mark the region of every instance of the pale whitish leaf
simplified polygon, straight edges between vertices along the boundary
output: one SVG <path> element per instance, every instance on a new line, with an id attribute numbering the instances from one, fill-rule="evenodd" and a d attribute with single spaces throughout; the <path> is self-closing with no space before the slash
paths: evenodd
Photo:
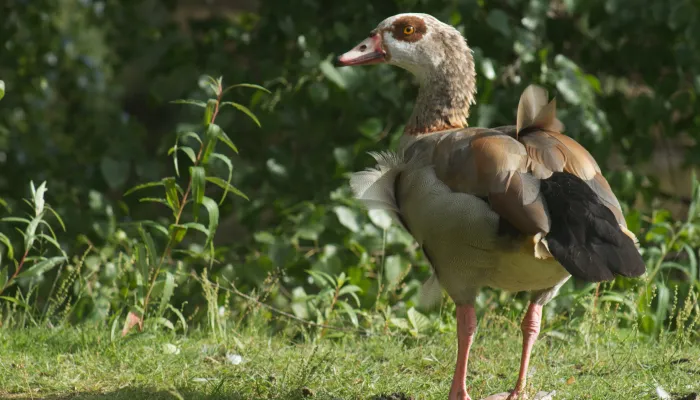
<path id="1" fill-rule="evenodd" d="M 38 215 L 30 221 L 25 231 L 25 235 L 24 239 L 25 249 L 30 249 L 33 245 L 34 241 L 36 238 L 35 233 L 43 215 Z"/>
<path id="2" fill-rule="evenodd" d="M 219 219 L 219 209 L 217 203 L 212 199 L 208 197 L 204 197 L 202 201 L 202 205 L 207 209 L 209 222 L 208 227 L 208 237 L 207 244 L 211 243 L 218 227 Z"/>
<path id="3" fill-rule="evenodd" d="M 1 232 L 0 233 L 0 243 L 4 244 L 7 254 L 8 258 L 13 259 L 14 259 L 14 250 L 10 240 L 9 239 L 6 235 Z M 1 252 L 0 255 L 1 257 Z"/>
<path id="4" fill-rule="evenodd" d="M 420 333 L 426 329 L 430 326 L 430 320 L 424 315 L 419 312 L 413 307 L 407 311 L 409 323 L 410 321 L 411 325 L 416 333 Z"/>
<path id="5" fill-rule="evenodd" d="M 42 260 L 28 269 L 21 271 L 17 276 L 17 278 L 21 278 L 34 277 L 38 276 L 48 271 L 66 260 L 66 258 L 62 256 L 54 257 Z"/>
<path id="6" fill-rule="evenodd" d="M 159 307 L 159 315 L 162 317 L 173 294 L 175 286 L 175 281 L 174 276 L 170 271 L 166 271 L 165 281 Z"/>
<path id="7" fill-rule="evenodd" d="M 223 189 L 227 192 L 231 192 L 248 200 L 250 199 L 242 192 L 234 186 L 228 182 L 218 177 L 206 177 L 206 181 L 210 182 L 218 186 Z"/>
<path id="8" fill-rule="evenodd" d="M 393 325 L 401 329 L 407 330 L 409 329 L 409 325 L 407 320 L 403 318 L 391 318 L 390 321 Z"/>
<path id="9" fill-rule="evenodd" d="M 175 328 L 172 322 L 167 319 L 162 317 L 159 317 L 154 319 L 155 323 L 162 326 L 166 327 L 166 328 L 171 330 L 175 330 Z"/>
<path id="10" fill-rule="evenodd" d="M 224 94 L 233 89 L 241 87 L 246 88 L 250 88 L 255 89 L 266 92 L 267 94 L 271 93 L 269 90 L 259 85 L 253 84 L 241 83 L 243 84 L 238 84 L 232 85 L 226 88 L 223 92 Z"/>
<path id="11" fill-rule="evenodd" d="M 127 196 L 134 192 L 147 188 L 159 186 L 160 186 L 164 185 L 163 184 L 162 180 L 157 182 L 150 182 L 138 185 L 131 188 L 125 192 L 124 196 Z"/>
<path id="12" fill-rule="evenodd" d="M 358 326 L 358 320 L 356 310 L 352 308 L 349 304 L 344 301 L 339 301 L 338 304 L 342 307 L 344 311 L 349 317 L 353 325 L 356 327 Z"/>
<path id="13" fill-rule="evenodd" d="M 384 265 L 385 270 L 384 274 L 388 284 L 392 286 L 398 284 L 400 278 L 404 269 L 408 266 L 408 263 L 402 259 L 400 255 L 391 255 L 386 258 Z"/>
<path id="14" fill-rule="evenodd" d="M 258 127 L 262 127 L 257 117 L 246 107 L 238 103 L 232 102 L 223 102 L 220 104 L 224 105 L 228 105 L 233 107 L 244 113 L 254 121 Z"/>
<path id="15" fill-rule="evenodd" d="M 170 343 L 166 343 L 162 345 L 163 353 L 165 354 L 169 354 L 176 355 L 180 353 L 180 349 L 176 346 Z"/>
<path id="16" fill-rule="evenodd" d="M 32 181 L 31 185 L 33 201 L 35 210 L 35 216 L 38 216 L 43 213 L 45 204 L 44 196 L 47 190 L 46 186 L 46 182 L 42 182 L 39 187 L 35 189 Z"/>
<path id="17" fill-rule="evenodd" d="M 377 226 L 385 230 L 390 228 L 392 223 L 392 219 L 390 215 L 384 210 L 378 209 L 371 209 L 368 213 L 370 220 Z"/>
<path id="18" fill-rule="evenodd" d="M 5 85 L 4 81 L 0 80 L 0 99 L 1 101 L 5 94 Z"/>
<path id="19" fill-rule="evenodd" d="M 202 101 L 186 99 L 181 99 L 177 100 L 171 101 L 171 103 L 176 104 L 186 104 L 204 108 L 206 107 L 206 103 Z"/>
<path id="20" fill-rule="evenodd" d="M 343 206 L 334 206 L 334 211 L 340 223 L 351 231 L 354 232 L 359 232 L 360 228 L 357 219 L 357 215 L 355 211 L 347 207 Z"/>
<path id="21" fill-rule="evenodd" d="M 487 58 L 485 58 L 482 62 L 481 64 L 483 72 L 483 75 L 489 80 L 494 80 L 496 77 L 496 75 L 492 60 Z"/>
<path id="22" fill-rule="evenodd" d="M 331 63 L 328 58 L 320 63 L 320 68 L 321 72 L 325 75 L 325 77 L 333 82 L 342 89 L 346 89 L 347 85 L 344 78 L 338 71 Z"/>

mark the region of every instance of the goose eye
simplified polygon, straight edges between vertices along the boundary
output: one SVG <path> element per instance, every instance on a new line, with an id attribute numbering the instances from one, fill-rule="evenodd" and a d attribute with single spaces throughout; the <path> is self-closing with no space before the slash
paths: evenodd
<path id="1" fill-rule="evenodd" d="M 406 26 L 403 30 L 404 35 L 408 36 L 413 34 L 415 32 L 415 28 L 414 27 L 409 25 L 410 26 Z"/>

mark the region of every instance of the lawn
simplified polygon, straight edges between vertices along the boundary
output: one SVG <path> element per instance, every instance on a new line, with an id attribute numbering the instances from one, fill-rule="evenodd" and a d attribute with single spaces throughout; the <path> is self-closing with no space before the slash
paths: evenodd
<path id="1" fill-rule="evenodd" d="M 363 337 L 350 333 L 339 338 L 312 340 L 266 334 L 264 329 L 248 328 L 217 339 L 202 331 L 179 335 L 163 333 L 140 333 L 113 340 L 109 329 L 67 328 L 43 329 L 36 328 L 22 330 L 0 329 L 0 397 L 12 399 L 196 399 L 205 398 L 248 399 L 443 399 L 447 397 L 456 350 L 454 332 L 441 332 L 425 337 L 382 335 Z M 533 355 L 529 391 L 556 391 L 555 399 L 695 399 L 695 393 L 700 393 L 700 347 L 674 334 L 663 335 L 661 339 L 651 339 L 600 321 L 555 329 L 547 325 Z M 469 381 L 472 398 L 477 399 L 507 390 L 515 382 L 520 354 L 520 333 L 515 320 L 486 317 L 480 324 L 470 364 Z M 669 396 L 657 392 L 660 386 Z"/>

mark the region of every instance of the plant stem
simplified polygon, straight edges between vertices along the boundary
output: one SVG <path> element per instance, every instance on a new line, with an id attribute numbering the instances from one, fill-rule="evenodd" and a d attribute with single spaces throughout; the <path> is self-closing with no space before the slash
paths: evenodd
<path id="1" fill-rule="evenodd" d="M 144 301 L 144 306 L 142 320 L 145 319 L 151 294 L 154 287 L 158 275 L 166 258 L 169 257 L 172 251 L 173 243 L 172 237 L 170 237 L 149 284 L 149 288 Z M 176 215 L 174 224 L 179 224 L 181 218 L 186 204 L 192 188 L 192 176 L 190 175 L 186 189 L 180 202 L 180 206 Z M 219 112 L 221 100 L 222 100 L 223 92 L 222 88 L 219 84 L 215 108 L 209 123 L 213 124 Z M 193 165 L 198 166 L 201 161 L 205 144 L 201 144 L 197 156 Z"/>
<path id="2" fill-rule="evenodd" d="M 1 288 L 0 289 L 0 293 L 1 295 L 4 291 L 12 282 L 17 276 L 21 270 L 25 262 L 27 257 L 30 250 L 31 249 L 27 248 L 24 253 L 15 271 L 11 277 L 6 281 L 5 285 Z"/>

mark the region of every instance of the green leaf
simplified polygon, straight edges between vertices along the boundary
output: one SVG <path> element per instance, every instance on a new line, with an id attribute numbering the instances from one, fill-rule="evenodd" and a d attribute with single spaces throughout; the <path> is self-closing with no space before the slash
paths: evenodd
<path id="1" fill-rule="evenodd" d="M 161 186 L 164 184 L 161 180 L 156 182 L 150 182 L 138 185 L 133 187 L 125 192 L 124 196 L 127 196 L 139 190 L 140 190 L 152 187 Z"/>
<path id="2" fill-rule="evenodd" d="M 0 232 L 0 243 L 4 244 L 6 248 L 8 258 L 13 259 L 14 259 L 14 250 L 11 242 L 9 238 L 4 234 Z"/>
<path id="3" fill-rule="evenodd" d="M 155 244 L 153 239 L 151 235 L 144 229 L 141 224 L 139 227 L 139 233 L 148 252 L 148 256 L 149 260 L 151 266 L 155 267 L 157 264 L 157 253 Z"/>
<path id="4" fill-rule="evenodd" d="M 250 88 L 262 91 L 267 93 L 271 93 L 269 90 L 259 85 L 253 84 L 241 83 L 243 84 L 237 84 L 229 86 L 227 88 L 223 90 L 223 94 L 224 94 L 233 89 L 241 87 L 246 88 Z"/>
<path id="5" fill-rule="evenodd" d="M 234 186 L 229 183 L 221 178 L 217 177 L 206 177 L 206 180 L 216 185 L 225 190 L 225 192 L 231 192 L 248 200 L 250 199 L 242 192 Z M 224 192 L 224 197 L 226 194 Z"/>
<path id="6" fill-rule="evenodd" d="M 163 316 L 166 309 L 173 294 L 175 286 L 175 281 L 174 276 L 170 271 L 166 271 L 165 281 L 159 307 L 159 311 L 158 315 Z"/>
<path id="7" fill-rule="evenodd" d="M 199 223 L 191 222 L 189 223 L 184 224 L 182 225 L 188 229 L 193 229 L 201 232 L 208 236 L 209 236 L 209 232 L 205 226 Z"/>
<path id="8" fill-rule="evenodd" d="M 172 101 L 169 103 L 176 104 L 186 104 L 204 108 L 206 107 L 206 103 L 202 101 L 187 99 L 180 99 Z"/>
<path id="9" fill-rule="evenodd" d="M 22 278 L 35 277 L 40 275 L 48 271 L 66 260 L 66 258 L 62 256 L 58 256 L 42 260 L 30 268 L 20 272 L 17 276 L 17 278 Z"/>
<path id="10" fill-rule="evenodd" d="M 183 240 L 187 232 L 187 227 L 183 225 L 179 224 L 171 224 L 169 227 L 169 231 L 170 237 L 173 242 L 173 243 L 178 244 Z"/>
<path id="11" fill-rule="evenodd" d="M 503 11 L 499 9 L 492 9 L 489 13 L 486 19 L 487 24 L 492 28 L 505 36 L 510 36 L 511 31 L 510 24 L 508 19 L 508 15 Z"/>
<path id="12" fill-rule="evenodd" d="M 342 75 L 338 71 L 331 63 L 328 58 L 320 63 L 320 68 L 321 72 L 325 75 L 325 77 L 333 82 L 339 87 L 343 89 L 347 89 L 347 84 Z"/>
<path id="13" fill-rule="evenodd" d="M 219 126 L 214 124 L 210 124 L 207 128 L 204 149 L 202 156 L 202 162 L 206 164 L 209 160 L 210 157 L 213 152 L 218 141 L 218 139 L 222 131 Z"/>
<path id="14" fill-rule="evenodd" d="M 195 152 L 192 148 L 185 146 L 181 147 L 178 147 L 178 150 L 185 153 L 191 161 L 193 163 L 197 162 L 196 161 L 196 156 Z"/>
<path id="15" fill-rule="evenodd" d="M 44 214 L 41 214 L 32 219 L 28 225 L 25 231 L 24 241 L 25 249 L 31 249 L 36 238 L 36 230 Z"/>
<path id="16" fill-rule="evenodd" d="M 229 105 L 235 108 L 244 113 L 254 121 L 258 126 L 258 127 L 262 127 L 257 117 L 246 107 L 240 104 L 233 102 L 223 102 L 222 105 Z"/>
<path id="17" fill-rule="evenodd" d="M 217 107 L 217 100 L 213 99 L 209 99 L 209 100 L 206 105 L 203 122 L 205 127 L 206 126 L 210 125 L 208 124 L 214 123 L 212 119 L 214 114 L 214 111 Z"/>
<path id="18" fill-rule="evenodd" d="M 228 186 L 234 187 L 230 183 L 232 179 L 233 166 L 231 160 L 227 157 L 219 153 L 213 153 L 211 156 L 212 158 L 217 159 L 223 162 L 227 166 L 228 170 L 227 186 L 224 190 L 224 193 L 218 205 L 222 205 L 228 192 Z"/>
<path id="19" fill-rule="evenodd" d="M 0 268 L 0 291 L 2 291 L 5 287 L 8 281 L 8 272 L 5 267 L 1 267 L 3 268 Z"/>
<path id="20" fill-rule="evenodd" d="M 204 197 L 202 203 L 207 210 L 208 214 L 208 222 L 209 220 L 208 229 L 208 237 L 207 244 L 211 243 L 218 227 L 219 221 L 219 209 L 217 203 L 212 199 L 208 197 Z"/>
<path id="21" fill-rule="evenodd" d="M 424 315 L 419 312 L 412 306 L 407 313 L 408 319 L 416 334 L 427 329 L 430 325 L 430 320 Z"/>
<path id="22" fill-rule="evenodd" d="M 152 229 L 160 233 L 165 237 L 169 237 L 169 233 L 167 229 L 162 225 L 153 221 L 149 220 L 143 220 L 138 223 L 138 225 L 141 225 Z"/>
<path id="23" fill-rule="evenodd" d="M 349 304 L 344 301 L 339 301 L 338 303 L 343 309 L 345 313 L 349 316 L 353 326 L 357 327 L 359 325 L 356 310 L 352 308 Z"/>
<path id="24" fill-rule="evenodd" d="M 178 141 L 184 141 L 182 140 L 188 138 L 192 138 L 194 139 L 201 144 L 203 142 L 202 141 L 198 134 L 194 132 L 184 132 L 178 134 Z"/>
<path id="25" fill-rule="evenodd" d="M 359 232 L 360 227 L 357 221 L 357 213 L 353 210 L 347 207 L 343 206 L 338 206 L 333 209 L 340 223 L 351 231 L 354 232 Z"/>
<path id="26" fill-rule="evenodd" d="M 141 243 L 137 243 L 136 246 L 135 257 L 136 255 L 136 261 L 144 283 L 146 283 L 149 279 L 149 272 L 148 257 L 146 247 Z"/>
<path id="27" fill-rule="evenodd" d="M 177 189 L 177 185 L 174 178 L 170 177 L 168 178 L 162 179 L 165 187 L 166 199 L 168 204 L 173 211 L 175 215 L 176 215 L 180 207 L 180 203 L 179 194 Z"/>
<path id="28" fill-rule="evenodd" d="M 4 81 L 0 80 L 0 101 L 5 95 L 5 85 Z"/>
<path id="29" fill-rule="evenodd" d="M 129 176 L 130 164 L 127 160 L 119 160 L 106 156 L 101 158 L 100 169 L 105 180 L 110 187 L 110 188 L 115 189 L 119 188 L 125 184 Z"/>
<path id="30" fill-rule="evenodd" d="M 221 141 L 234 151 L 237 155 L 238 153 L 238 149 L 225 132 L 222 129 L 219 136 L 219 140 Z"/>
<path id="31" fill-rule="evenodd" d="M 195 220 L 198 215 L 198 205 L 202 204 L 205 192 L 206 182 L 206 176 L 204 168 L 199 166 L 189 168 L 192 182 L 192 187 L 193 199 L 195 203 L 194 210 Z"/>
<path id="32" fill-rule="evenodd" d="M 139 202 L 153 202 L 162 204 L 169 208 L 170 208 L 169 204 L 168 203 L 165 199 L 160 198 L 156 198 L 148 197 L 146 198 L 141 198 L 140 197 Z"/>

